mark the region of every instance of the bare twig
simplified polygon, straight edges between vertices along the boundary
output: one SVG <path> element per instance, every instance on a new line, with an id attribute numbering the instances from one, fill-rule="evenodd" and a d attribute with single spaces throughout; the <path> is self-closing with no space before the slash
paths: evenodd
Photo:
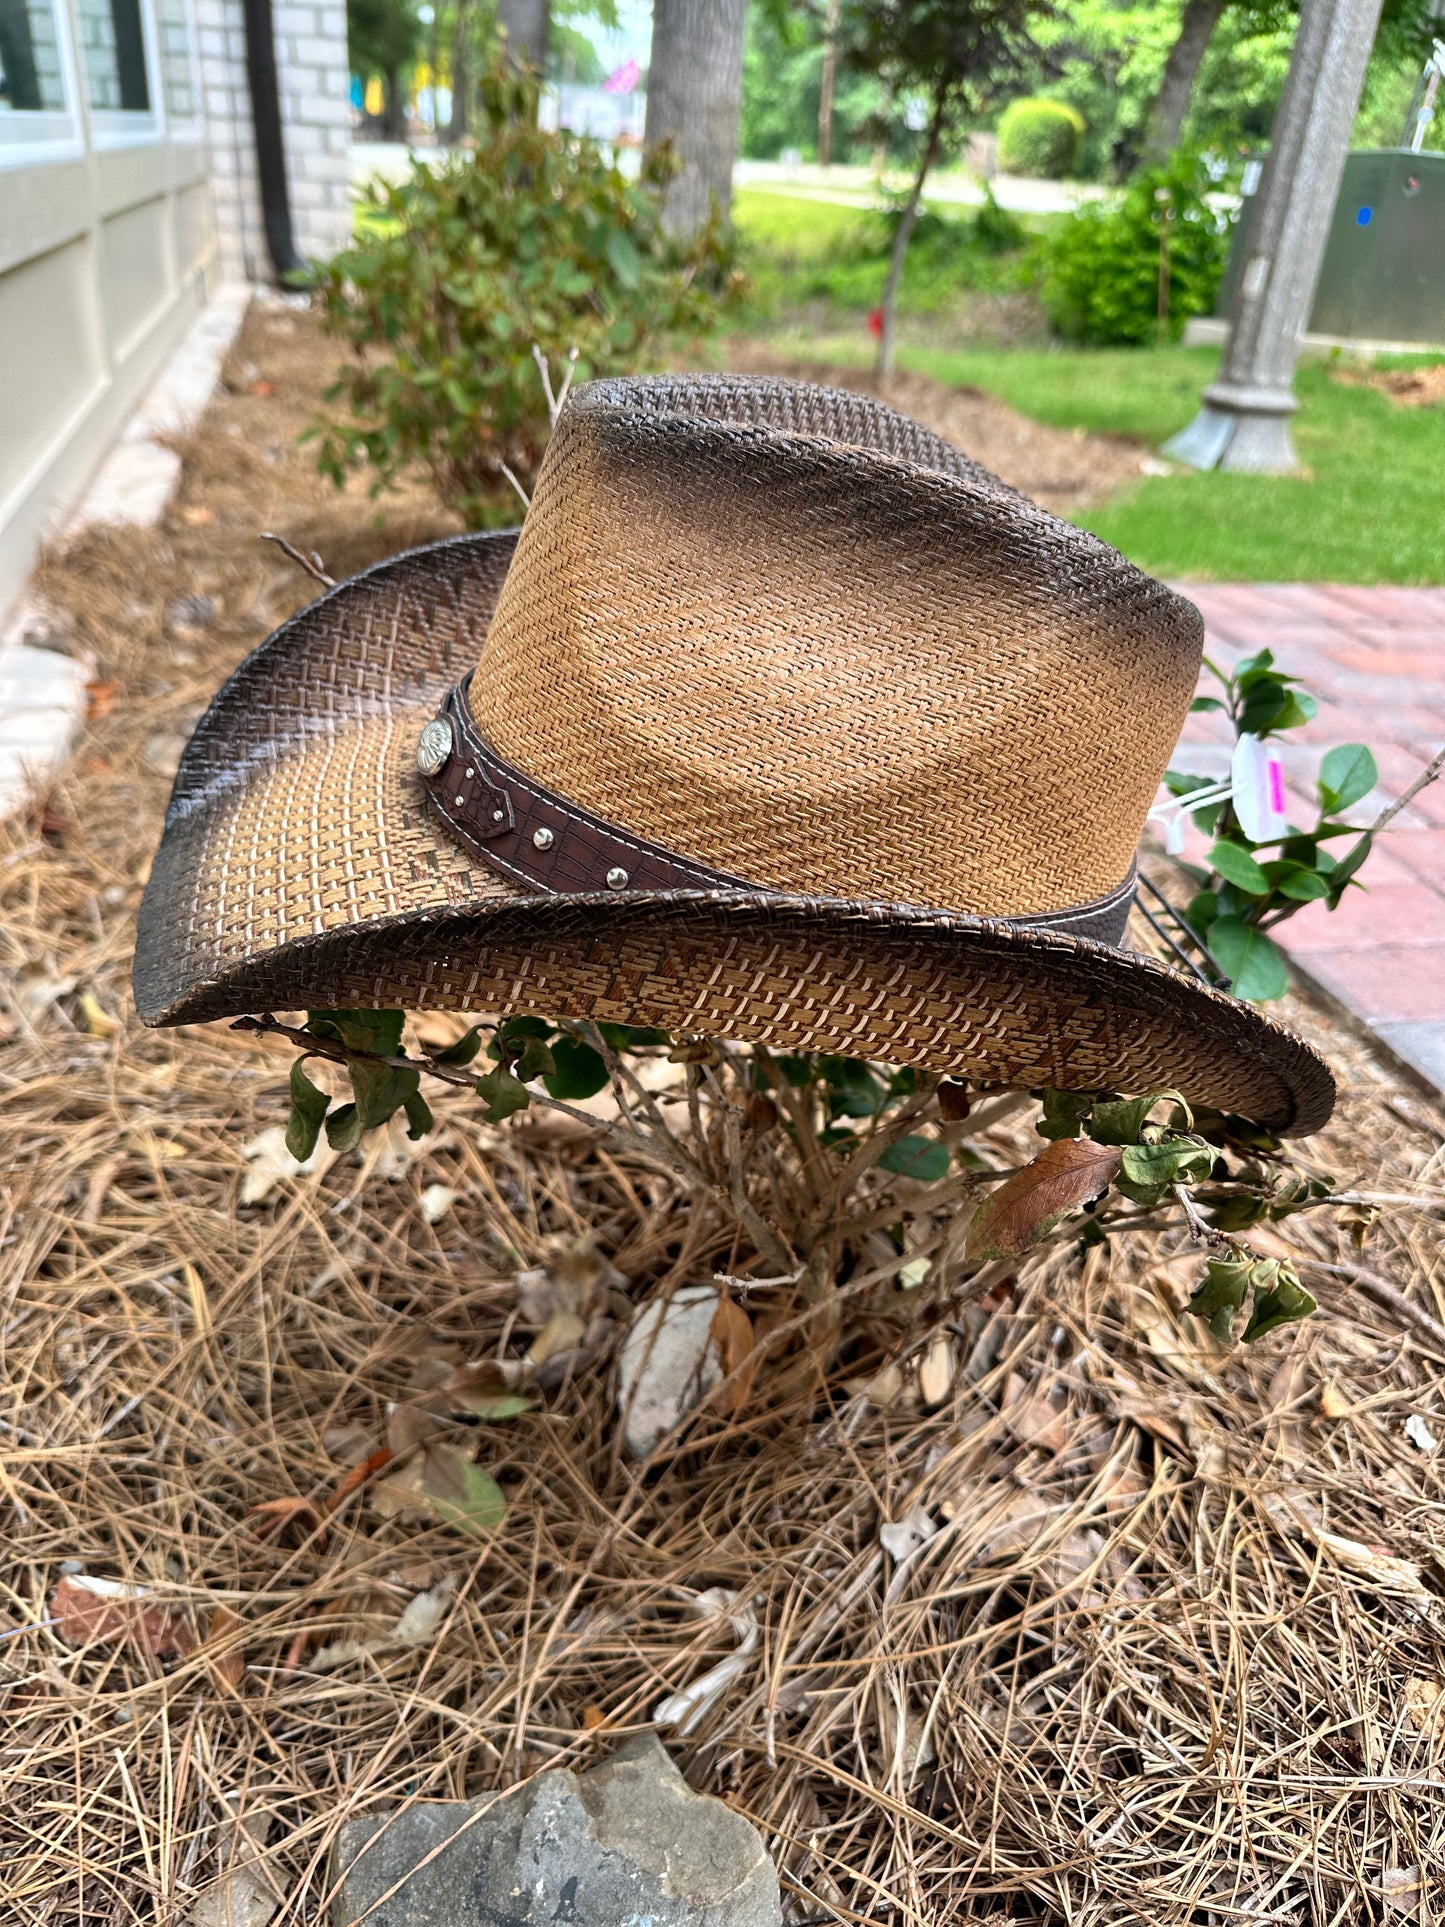
<path id="1" fill-rule="evenodd" d="M 1421 790 L 1438 778 L 1445 767 L 1445 746 L 1442 747 L 1403 793 L 1384 809 L 1368 827 L 1364 834 L 1372 837 L 1388 825 L 1391 820 L 1406 807 Z"/>
<path id="2" fill-rule="evenodd" d="M 276 544 L 293 562 L 323 586 L 329 589 L 337 586 L 336 579 L 326 572 L 320 556 L 314 551 L 309 558 L 297 549 L 284 537 L 275 532 L 263 531 L 260 539 Z"/>
<path id="3" fill-rule="evenodd" d="M 515 473 L 507 463 L 499 459 L 498 464 L 500 471 L 512 486 L 522 502 L 525 509 L 530 510 L 531 498 Z"/>

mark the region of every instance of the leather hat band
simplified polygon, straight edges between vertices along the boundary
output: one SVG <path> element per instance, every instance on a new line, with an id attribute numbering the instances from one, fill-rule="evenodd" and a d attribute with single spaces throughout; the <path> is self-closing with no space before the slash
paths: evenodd
<path id="1" fill-rule="evenodd" d="M 503 758 L 477 730 L 466 699 L 469 677 L 448 691 L 436 719 L 424 726 L 417 744 L 417 765 L 429 802 L 451 834 L 489 867 L 540 893 L 564 895 L 716 889 L 757 893 L 767 887 L 705 865 L 628 832 L 548 789 Z M 994 919 L 1014 926 L 1045 929 L 1118 946 L 1136 892 L 1134 866 L 1118 888 L 1086 904 L 1057 911 Z"/>

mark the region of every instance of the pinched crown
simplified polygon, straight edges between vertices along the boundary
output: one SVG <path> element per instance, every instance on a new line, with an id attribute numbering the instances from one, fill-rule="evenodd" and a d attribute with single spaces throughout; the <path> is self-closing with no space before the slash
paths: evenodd
<path id="1" fill-rule="evenodd" d="M 1040 509 L 925 430 L 868 399 L 795 384 L 742 378 L 662 378 L 587 383 L 563 410 L 470 688 L 472 716 L 499 753 L 567 798 L 639 836 L 757 884 L 800 895 L 865 898 L 1007 917 L 1088 901 L 1124 878 L 1196 683 L 1203 629 L 1195 608 L 1096 540 Z"/>

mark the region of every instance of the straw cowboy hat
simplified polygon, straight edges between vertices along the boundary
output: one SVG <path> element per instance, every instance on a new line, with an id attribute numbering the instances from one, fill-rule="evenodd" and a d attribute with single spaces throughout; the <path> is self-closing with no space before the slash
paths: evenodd
<path id="1" fill-rule="evenodd" d="M 1091 537 L 1055 519 L 919 426 L 862 397 L 764 379 L 680 377 L 594 381 L 576 392 L 558 422 L 523 530 L 450 539 L 390 560 L 337 587 L 274 633 L 227 681 L 187 746 L 141 911 L 135 965 L 136 1003 L 151 1025 L 302 1007 L 438 1007 L 632 1022 L 910 1065 L 998 1085 L 1134 1092 L 1164 1089 L 1297 1135 L 1328 1118 L 1335 1086 L 1319 1056 L 1260 1012 L 1120 946 L 1132 896 L 1137 839 L 1194 690 L 1203 637 L 1197 610 Z"/>

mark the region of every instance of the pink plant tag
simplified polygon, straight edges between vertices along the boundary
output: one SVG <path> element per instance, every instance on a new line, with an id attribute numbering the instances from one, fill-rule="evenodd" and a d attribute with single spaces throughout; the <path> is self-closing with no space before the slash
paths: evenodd
<path id="1" fill-rule="evenodd" d="M 1282 764 L 1272 747 L 1256 737 L 1245 734 L 1237 740 L 1231 764 L 1232 803 L 1241 827 L 1251 842 L 1268 844 L 1290 833 L 1286 817 Z"/>

